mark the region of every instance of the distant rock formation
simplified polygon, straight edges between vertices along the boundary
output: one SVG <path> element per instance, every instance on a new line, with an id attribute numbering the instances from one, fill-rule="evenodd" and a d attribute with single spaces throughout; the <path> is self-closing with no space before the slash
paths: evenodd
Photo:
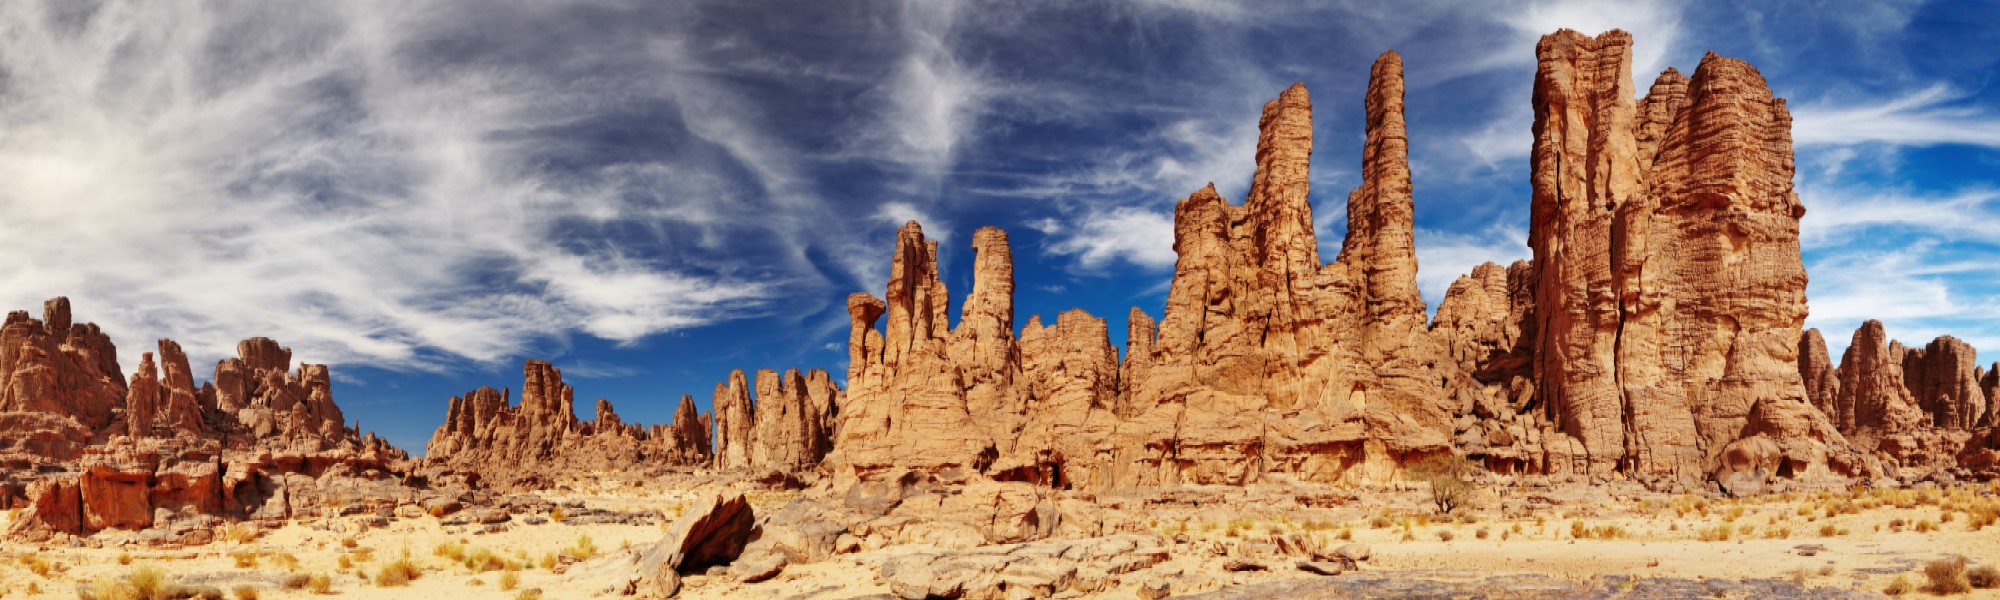
<path id="1" fill-rule="evenodd" d="M 717 384 L 715 399 L 718 415 L 716 457 L 720 468 L 746 468 L 796 473 L 814 470 L 830 448 L 834 412 L 841 403 L 843 392 L 833 384 L 828 372 L 816 369 L 805 375 L 790 369 L 781 378 L 774 370 L 764 369 L 756 373 L 754 402 L 741 370 L 734 371 L 727 382 Z"/>
<path id="2" fill-rule="evenodd" d="M 1993 373 L 1975 366 L 1973 348 L 1957 338 L 1942 335 L 1923 348 L 1907 348 L 1890 338 L 1882 322 L 1871 320 L 1858 327 L 1842 360 L 1827 412 L 1835 424 L 1857 447 L 1876 454 L 1893 474 L 1905 479 L 1945 477 L 2000 477 L 2000 427 L 1996 427 L 1990 401 L 1996 387 Z M 1802 356 L 1802 363 L 1825 364 L 1823 343 L 1815 356 Z M 1819 337 L 1817 331 L 1808 331 L 1800 347 L 1806 347 Z"/>
<path id="3" fill-rule="evenodd" d="M 1388 52 L 1375 64 L 1364 108 L 1368 124 L 1361 186 L 1349 196 L 1350 228 L 1339 261 L 1321 264 L 1308 197 L 1312 106 L 1304 86 L 1294 86 L 1264 108 L 1257 152 L 1258 169 L 1245 205 L 1231 206 L 1209 186 L 1188 197 L 1176 210 L 1175 248 L 1179 256 L 1163 319 L 1157 323 L 1137 308 L 1128 317 L 1128 353 L 1121 364 L 1103 320 L 1079 311 L 1064 312 L 1050 328 L 1034 317 L 1013 340 L 1011 253 L 1004 232 L 989 227 L 974 234 L 974 285 L 956 329 L 948 326 L 946 288 L 937 274 L 936 247 L 913 221 L 899 231 L 886 297 L 852 295 L 848 402 L 830 461 L 835 476 L 866 481 L 909 469 L 952 481 L 980 476 L 1091 490 L 1144 485 L 1388 479 L 1405 459 L 1450 450 L 1450 424 L 1434 396 L 1441 348 L 1428 333 L 1417 287 L 1400 56 Z"/>
<path id="4" fill-rule="evenodd" d="M 211 382 L 197 389 L 185 352 L 172 340 L 159 340 L 157 353 L 144 353 L 129 383 L 122 375 L 111 340 L 93 323 L 73 324 L 68 299 L 48 300 L 41 321 L 17 310 L 0 329 L 0 425 L 11 433 L 0 441 L 0 503 L 27 510 L 10 526 L 9 537 L 37 541 L 60 535 L 83 535 L 110 528 L 141 530 L 154 542 L 199 543 L 213 535 L 211 523 L 221 518 L 290 519 L 394 503 L 413 492 L 401 485 L 403 453 L 377 437 L 346 426 L 332 398 L 326 366 L 303 364 L 292 372 L 290 351 L 263 337 L 239 343 L 239 357 L 221 361 Z"/>
<path id="5" fill-rule="evenodd" d="M 434 432 L 427 446 L 424 471 L 437 477 L 462 476 L 478 487 L 506 490 L 542 490 L 579 473 L 632 471 L 663 467 L 754 470 L 799 475 L 815 470 L 832 446 L 832 433 L 844 393 L 824 370 L 776 372 L 768 369 L 757 372 L 753 397 L 751 382 L 740 369 L 715 388 L 713 415 L 698 413 L 693 397 L 682 395 L 672 423 L 651 426 L 623 423 L 608 400 L 597 399 L 595 422 L 578 421 L 573 408 L 574 390 L 562 380 L 562 371 L 545 361 L 529 360 L 524 367 L 524 392 L 518 406 L 511 405 L 511 391 L 484 387 L 451 399 L 445 423 Z"/>
<path id="6" fill-rule="evenodd" d="M 466 475 L 481 485 L 505 489 L 547 488 L 564 474 L 623 470 L 645 464 L 695 466 L 709 463 L 709 417 L 696 414 L 692 397 L 682 396 L 673 423 L 648 427 L 622 422 L 608 400 L 598 399 L 593 422 L 579 421 L 574 410 L 574 389 L 563 381 L 561 370 L 546 361 L 528 360 L 523 367 L 524 384 L 520 404 L 512 405 L 510 391 L 483 387 L 451 399 L 444 424 L 435 431 L 426 447 L 426 470 Z"/>

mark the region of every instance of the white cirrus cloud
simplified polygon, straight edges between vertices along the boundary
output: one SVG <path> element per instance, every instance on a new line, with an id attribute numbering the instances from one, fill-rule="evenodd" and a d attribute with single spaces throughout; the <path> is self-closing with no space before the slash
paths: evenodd
<path id="1" fill-rule="evenodd" d="M 1173 249 L 1174 227 L 1172 215 L 1135 207 L 1118 207 L 1082 215 L 1075 226 L 1061 226 L 1051 221 L 1045 221 L 1043 233 L 1055 239 L 1046 249 L 1049 254 L 1074 257 L 1078 265 L 1085 269 L 1098 269 L 1120 261 L 1149 269 L 1170 269 L 1179 258 Z"/>
<path id="2" fill-rule="evenodd" d="M 295 347 L 301 360 L 416 368 L 508 358 L 538 338 L 578 331 L 624 343 L 657 332 L 711 322 L 766 298 L 770 284 L 678 270 L 657 258 L 635 258 L 612 244 L 577 244 L 574 235 L 606 223 L 644 222 L 651 213 L 622 201 L 618 190 L 541 176 L 520 133 L 569 122 L 576 95 L 500 67 L 437 68 L 411 50 L 435 32 L 438 9 L 392 3 L 258 6 L 226 11 L 163 3 L 92 5 L 23 2 L 0 5 L 0 73 L 0 251 L 11 265 L 0 274 L 0 305 L 31 306 L 45 296 L 69 295 L 82 319 L 97 320 L 131 349 L 163 336 L 180 340 L 199 363 L 229 353 L 238 339 L 263 334 Z"/>
<path id="3" fill-rule="evenodd" d="M 1910 91 L 1886 100 L 1845 104 L 1823 103 L 1793 107 L 1793 139 L 1797 145 L 1842 145 L 1877 143 L 1907 146 L 1958 144 L 2000 148 L 2000 118 L 1977 107 L 1962 105 L 1969 96 L 1944 83 L 1937 83 L 1919 90 Z"/>

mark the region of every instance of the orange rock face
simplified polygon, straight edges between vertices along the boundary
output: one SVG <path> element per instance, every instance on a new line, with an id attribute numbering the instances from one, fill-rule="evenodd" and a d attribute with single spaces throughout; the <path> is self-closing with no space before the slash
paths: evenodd
<path id="1" fill-rule="evenodd" d="M 1942 474 L 1961 477 L 1991 477 L 2000 474 L 2000 429 L 1994 426 L 1989 400 L 1996 389 L 1994 373 L 1973 365 L 1973 348 L 1957 338 L 1942 335 L 1923 348 L 1907 348 L 1890 338 L 1882 322 L 1870 320 L 1857 329 L 1839 367 L 1829 414 L 1842 433 L 1861 449 L 1875 454 L 1896 475 L 1904 479 L 1918 479 Z"/>
<path id="2" fill-rule="evenodd" d="M 1538 48 L 1531 246 L 1536 264 L 1536 392 L 1555 427 L 1544 443 L 1551 470 L 1599 475 L 1617 470 L 1650 481 L 1697 484 L 1724 466 L 1718 457 L 1747 435 L 1769 435 L 1753 426 L 1753 414 L 1811 420 L 1825 418 L 1793 404 L 1810 404 L 1797 359 L 1806 305 L 1797 231 L 1804 208 L 1793 189 L 1789 114 L 1755 69 L 1740 61 L 1709 54 L 1690 78 L 1668 69 L 1642 100 L 1632 100 L 1629 35 L 1615 31 L 1593 38 L 1568 30 L 1544 37 Z M 1808 438 L 1773 437 L 1772 443 L 1754 445 L 1783 454 L 1781 471 L 1800 476 L 1829 474 L 1828 452 L 1841 452 L 1847 444 L 1819 422 L 1787 426 L 1786 430 L 1819 432 Z"/>
<path id="3" fill-rule="evenodd" d="M 1368 125 L 1362 185 L 1349 196 L 1350 229 L 1339 261 L 1321 264 L 1308 198 L 1312 105 L 1304 86 L 1295 86 L 1267 105 L 1261 120 L 1256 175 L 1246 204 L 1233 207 L 1210 187 L 1195 192 L 1176 209 L 1175 247 L 1179 257 L 1163 318 L 1156 323 L 1137 308 L 1128 317 L 1128 354 L 1121 363 L 1102 319 L 1077 311 L 1065 312 L 1051 328 L 1035 317 L 1012 339 L 1012 261 L 1004 233 L 988 227 L 975 234 L 974 287 L 956 329 L 946 321 L 947 293 L 936 272 L 935 247 L 912 222 L 900 231 L 886 298 L 851 296 L 850 388 L 831 462 L 835 476 L 866 480 L 908 468 L 949 479 L 982 475 L 1083 490 L 1182 483 L 1248 484 L 1263 481 L 1332 481 L 1393 476 L 1402 459 L 1449 448 L 1449 424 L 1435 396 L 1439 347 L 1428 333 L 1417 287 L 1400 58 L 1391 52 L 1376 63 L 1364 107 Z"/>
<path id="4" fill-rule="evenodd" d="M 610 472 L 660 467 L 703 467 L 772 470 L 794 474 L 813 470 L 830 449 L 834 416 L 843 394 L 825 371 L 815 370 L 803 375 L 795 370 L 780 376 L 770 369 L 758 372 L 754 400 L 750 383 L 740 369 L 716 387 L 713 416 L 699 413 L 691 396 L 682 396 L 672 423 L 650 426 L 622 422 L 608 400 L 597 399 L 595 422 L 579 421 L 574 412 L 574 390 L 562 380 L 561 370 L 544 361 L 529 360 L 524 367 L 524 394 L 518 406 L 510 404 L 511 391 L 483 387 L 451 400 L 445 422 L 428 441 L 424 470 L 432 474 L 466 476 L 482 487 L 524 490 L 540 489 L 567 475 L 591 471 Z"/>
<path id="5" fill-rule="evenodd" d="M 650 427 L 623 423 L 608 400 L 598 399 L 594 422 L 579 421 L 574 411 L 574 389 L 562 379 L 562 371 L 545 361 L 529 360 L 523 367 L 523 393 L 519 405 L 510 404 L 511 391 L 483 387 L 450 400 L 445 423 L 433 434 L 426 448 L 426 468 L 432 472 L 468 475 L 484 485 L 505 489 L 545 486 L 564 473 L 628 469 L 647 463 L 667 465 L 705 465 L 709 460 L 708 420 L 696 414 L 692 399 L 684 396 L 678 406 L 675 423 Z"/>
<path id="6" fill-rule="evenodd" d="M 290 352 L 268 339 L 254 338 L 239 345 L 240 358 L 222 361 L 211 384 L 197 389 L 185 352 L 172 340 L 159 340 L 157 353 L 145 353 L 128 384 L 119 374 L 114 346 L 94 323 L 73 323 L 67 298 L 50 299 L 41 322 L 16 311 L 0 331 L 0 424 L 13 434 L 0 444 L 5 489 L 27 490 L 25 497 L 0 498 L 11 506 L 28 509 L 11 527 L 8 535 L 32 541 L 109 529 L 161 528 L 160 541 L 201 541 L 211 530 L 200 521 L 217 517 L 282 519 L 327 514 L 347 505 L 394 501 L 401 479 L 392 473 L 406 456 L 379 439 L 347 427 L 331 397 L 329 372 L 323 365 L 302 365 L 291 371 Z"/>

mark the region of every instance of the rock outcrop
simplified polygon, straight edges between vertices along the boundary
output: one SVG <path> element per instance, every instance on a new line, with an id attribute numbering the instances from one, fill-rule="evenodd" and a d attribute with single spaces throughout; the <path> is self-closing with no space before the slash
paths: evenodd
<path id="1" fill-rule="evenodd" d="M 1918 479 L 1943 474 L 1966 477 L 1992 477 L 2000 474 L 2000 428 L 1994 427 L 1989 399 L 1994 387 L 1994 375 L 1975 366 L 1973 348 L 1951 335 L 1938 337 L 1923 348 L 1907 348 L 1890 338 L 1882 322 L 1870 320 L 1857 329 L 1837 371 L 1838 377 L 1827 414 L 1846 437 L 1861 449 L 1875 454 L 1896 475 L 1904 479 Z M 1821 362 L 1824 358 L 1802 358 L 1802 372 L 1806 361 Z"/>
<path id="2" fill-rule="evenodd" d="M 1976 350 L 1963 341 L 1949 335 L 1936 338 L 1922 349 L 1908 349 L 1903 357 L 1903 373 L 1905 384 L 1920 408 L 1930 417 L 1930 425 L 1938 428 L 1967 430 L 1987 424 L 1988 397 L 1981 387 Z"/>
<path id="3" fill-rule="evenodd" d="M 1120 362 L 1103 320 L 1075 310 L 1062 314 L 1051 328 L 1035 317 L 1012 338 L 1012 262 L 1004 233 L 987 227 L 974 234 L 974 285 L 956 329 L 948 322 L 947 291 L 937 273 L 936 247 L 913 221 L 899 231 L 886 297 L 852 295 L 848 402 L 830 461 L 836 476 L 864 482 L 909 469 L 948 480 L 982 476 L 1078 489 L 1186 483 L 1244 484 L 1265 481 L 1331 481 L 1393 478 L 1404 458 L 1449 450 L 1449 423 L 1434 396 L 1442 349 L 1429 335 L 1415 281 L 1413 211 L 1403 116 L 1401 57 L 1389 52 L 1375 65 L 1364 107 L 1368 125 L 1361 186 L 1349 196 L 1350 227 L 1339 261 L 1321 263 L 1308 198 L 1312 106 L 1304 86 L 1294 86 L 1264 108 L 1255 177 L 1246 204 L 1233 207 L 1208 186 L 1176 208 L 1175 247 L 1179 257 L 1163 318 L 1156 323 L 1138 308 L 1129 315 L 1127 356 Z"/>
<path id="4" fill-rule="evenodd" d="M 512 391 L 483 387 L 451 399 L 444 424 L 435 431 L 426 447 L 425 470 L 438 475 L 461 474 L 477 485 L 499 489 L 534 489 L 550 486 L 566 475 L 633 469 L 644 465 L 705 466 L 709 461 L 709 419 L 696 413 L 692 398 L 683 396 L 677 408 L 675 423 L 650 427 L 623 423 L 608 400 L 598 399 L 594 421 L 579 421 L 574 408 L 574 389 L 563 381 L 561 370 L 546 361 L 528 360 L 523 367 L 523 392 L 518 406 L 511 402 Z"/>
<path id="5" fill-rule="evenodd" d="M 239 357 L 222 361 L 210 382 L 198 389 L 186 355 L 173 340 L 159 340 L 157 353 L 144 353 L 129 383 L 121 376 L 111 340 L 93 323 L 73 323 L 67 298 L 48 301 L 42 321 L 16 311 L 0 331 L 0 422 L 10 433 L 0 445 L 2 488 L 25 493 L 0 499 L 13 508 L 27 508 L 10 526 L 9 537 L 36 541 L 64 535 L 84 535 L 107 529 L 146 530 L 147 540 L 195 544 L 209 539 L 217 519 L 287 519 L 393 505 L 415 492 L 401 483 L 406 455 L 374 436 L 346 426 L 332 398 L 327 367 L 305 364 L 292 371 L 290 351 L 263 337 L 239 343 Z"/>
<path id="6" fill-rule="evenodd" d="M 1547 424 L 1545 413 L 1536 406 L 1532 366 L 1535 326 L 1533 317 L 1535 273 L 1531 263 L 1520 261 L 1504 268 L 1494 263 L 1484 263 L 1449 287 L 1430 326 L 1432 334 L 1444 348 L 1448 363 L 1441 397 L 1454 419 L 1454 445 L 1466 455 L 1479 459 L 1488 469 L 1502 473 L 1540 472 L 1545 464 L 1540 437 Z"/>
<path id="7" fill-rule="evenodd" d="M 741 370 L 734 371 L 727 382 L 716 385 L 715 405 L 718 414 L 716 456 L 720 468 L 746 468 L 796 473 L 814 470 L 831 447 L 831 423 L 843 394 L 826 371 L 815 369 L 804 375 L 791 369 L 780 376 L 776 371 L 765 369 L 756 372 L 754 401 Z"/>
<path id="8" fill-rule="evenodd" d="M 1741 61 L 1708 54 L 1690 78 L 1668 69 L 1643 99 L 1633 100 L 1629 35 L 1616 30 L 1594 38 L 1566 30 L 1543 38 L 1538 48 L 1531 246 L 1538 275 L 1534 293 L 1536 393 L 1554 426 L 1543 442 L 1551 471 L 1599 475 L 1617 471 L 1652 482 L 1691 485 L 1714 476 L 1728 447 L 1760 434 L 1771 439 L 1753 446 L 1783 455 L 1763 460 L 1794 476 L 1866 474 L 1845 442 L 1809 403 L 1798 360 L 1806 280 L 1798 244 L 1798 220 L 1806 210 L 1793 189 L 1789 113 L 1755 69 Z"/>

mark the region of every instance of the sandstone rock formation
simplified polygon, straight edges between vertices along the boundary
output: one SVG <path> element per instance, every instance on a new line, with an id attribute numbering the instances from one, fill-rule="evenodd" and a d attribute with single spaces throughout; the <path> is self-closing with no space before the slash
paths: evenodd
<path id="1" fill-rule="evenodd" d="M 691 397 L 682 396 L 674 423 L 649 427 L 623 423 L 608 400 L 598 399 L 594 422 L 579 421 L 574 410 L 574 389 L 562 379 L 562 371 L 545 361 L 528 360 L 523 367 L 523 394 L 518 405 L 511 404 L 511 391 L 483 387 L 451 399 L 444 424 L 432 436 L 426 448 L 426 469 L 437 474 L 464 474 L 474 483 L 503 489 L 548 487 L 565 474 L 624 470 L 647 464 L 692 466 L 708 464 L 710 420 L 697 414 Z"/>
<path id="2" fill-rule="evenodd" d="M 1265 107 L 1257 153 L 1258 168 L 1246 204 L 1232 207 L 1209 186 L 1188 197 L 1176 210 L 1175 250 L 1180 255 L 1163 318 L 1157 323 L 1137 308 L 1129 315 L 1127 356 L 1120 362 L 1103 320 L 1075 310 L 1062 314 L 1052 328 L 1034 318 L 1012 339 L 1012 262 L 1005 234 L 989 227 L 974 234 L 974 285 L 956 329 L 948 322 L 948 293 L 937 273 L 936 247 L 913 221 L 899 231 L 886 297 L 852 295 L 848 402 L 830 462 L 837 477 L 866 481 L 912 470 L 951 481 L 982 475 L 1078 490 L 1183 483 L 1243 484 L 1264 481 L 1330 481 L 1392 478 L 1403 458 L 1449 449 L 1449 424 L 1435 394 L 1441 349 L 1428 333 L 1417 287 L 1400 56 L 1388 52 L 1374 66 L 1364 107 L 1368 126 L 1361 185 L 1349 197 L 1350 228 L 1339 261 L 1321 263 L 1308 198 L 1312 106 L 1304 86 L 1295 86 Z"/>
<path id="3" fill-rule="evenodd" d="M 740 469 L 796 474 L 812 472 L 831 448 L 831 436 L 843 393 L 826 371 L 758 371 L 753 396 L 751 383 L 740 369 L 715 387 L 714 414 L 699 414 L 691 396 L 682 396 L 672 423 L 648 427 L 622 422 L 608 400 L 598 399 L 595 422 L 579 421 L 574 412 L 574 390 L 562 380 L 561 370 L 542 360 L 529 360 L 524 367 L 524 393 L 518 406 L 511 405 L 511 391 L 481 388 L 450 400 L 446 420 L 428 441 L 425 471 L 441 477 L 462 476 L 477 486 L 499 489 L 532 490 L 553 485 L 564 478 L 595 472 L 625 472 L 662 467 Z"/>
<path id="4" fill-rule="evenodd" d="M 639 558 L 638 577 L 634 578 L 627 593 L 642 593 L 649 597 L 672 597 L 680 590 L 680 575 L 700 573 L 709 567 L 728 564 L 739 556 L 750 539 L 755 518 L 754 511 L 741 493 L 727 496 L 708 494 L 699 499 L 675 523 L 671 531 Z"/>
<path id="5" fill-rule="evenodd" d="M 1962 340 L 1948 335 L 1936 338 L 1924 348 L 1907 350 L 1903 357 L 1903 373 L 1906 386 L 1922 410 L 1929 415 L 1932 426 L 1945 429 L 1970 429 L 1987 424 L 1988 397 L 1981 387 L 1976 362 L 1976 350 Z"/>
<path id="6" fill-rule="evenodd" d="M 240 357 L 221 361 L 211 382 L 197 389 L 185 352 L 172 340 L 159 340 L 157 353 L 144 353 L 129 383 L 121 376 L 111 340 L 93 323 L 73 323 L 67 298 L 48 301 L 42 321 L 15 311 L 0 330 L 0 423 L 16 433 L 0 443 L 2 488 L 22 495 L 0 498 L 13 508 L 28 508 L 12 525 L 8 535 L 32 541 L 109 529 L 146 530 L 150 540 L 166 542 L 205 542 L 217 518 L 285 519 L 367 508 L 372 503 L 394 503 L 414 492 L 401 484 L 401 462 L 406 456 L 375 436 L 347 427 L 332 399 L 328 371 L 323 365 L 302 365 L 292 372 L 290 352 L 268 339 L 254 338 L 239 344 Z"/>
<path id="7" fill-rule="evenodd" d="M 1992 477 L 2000 473 L 2000 428 L 1994 427 L 1989 400 L 1994 389 L 1994 375 L 1975 366 L 1973 348 L 1957 338 L 1942 335 L 1923 348 L 1907 348 L 1890 338 L 1882 322 L 1870 320 L 1857 329 L 1837 371 L 1825 410 L 1835 425 L 1859 448 L 1876 454 L 1893 474 L 1908 480 L 1940 475 Z M 1800 360 L 1802 373 L 1825 362 L 1823 344 Z M 1817 334 L 1810 331 L 1800 347 L 1810 347 Z"/>
<path id="8" fill-rule="evenodd" d="M 1480 458 L 1487 468 L 1500 473 L 1540 472 L 1544 463 L 1540 440 L 1547 421 L 1536 403 L 1532 367 L 1535 326 L 1533 304 L 1535 273 L 1531 263 L 1521 260 L 1507 267 L 1486 262 L 1455 281 L 1441 300 L 1430 330 L 1445 350 L 1448 363 L 1441 397 L 1454 419 L 1455 447 L 1469 456 Z"/>
<path id="9" fill-rule="evenodd" d="M 718 468 L 749 468 L 801 473 L 815 469 L 831 447 L 831 427 L 843 394 L 826 371 L 816 369 L 805 375 L 791 369 L 781 377 L 774 370 L 764 369 L 756 373 L 754 401 L 742 370 L 733 371 L 728 381 L 717 384 L 714 405 L 718 414 L 715 453 Z"/>
<path id="10" fill-rule="evenodd" d="M 1543 38 L 1538 48 L 1531 245 L 1538 274 L 1534 291 L 1536 393 L 1554 427 L 1544 441 L 1551 471 L 1601 475 L 1617 470 L 1649 481 L 1695 484 L 1713 475 L 1731 444 L 1751 443 L 1779 473 L 1806 476 L 1863 474 L 1867 469 L 1809 401 L 1800 373 L 1798 350 L 1806 306 L 1797 227 L 1805 208 L 1793 190 L 1789 113 L 1755 69 L 1740 61 L 1708 54 L 1690 78 L 1668 69 L 1643 99 L 1633 100 L 1629 35 L 1616 30 L 1594 38 L 1566 30 Z M 1770 443 L 1742 441 L 1760 435 Z"/>

